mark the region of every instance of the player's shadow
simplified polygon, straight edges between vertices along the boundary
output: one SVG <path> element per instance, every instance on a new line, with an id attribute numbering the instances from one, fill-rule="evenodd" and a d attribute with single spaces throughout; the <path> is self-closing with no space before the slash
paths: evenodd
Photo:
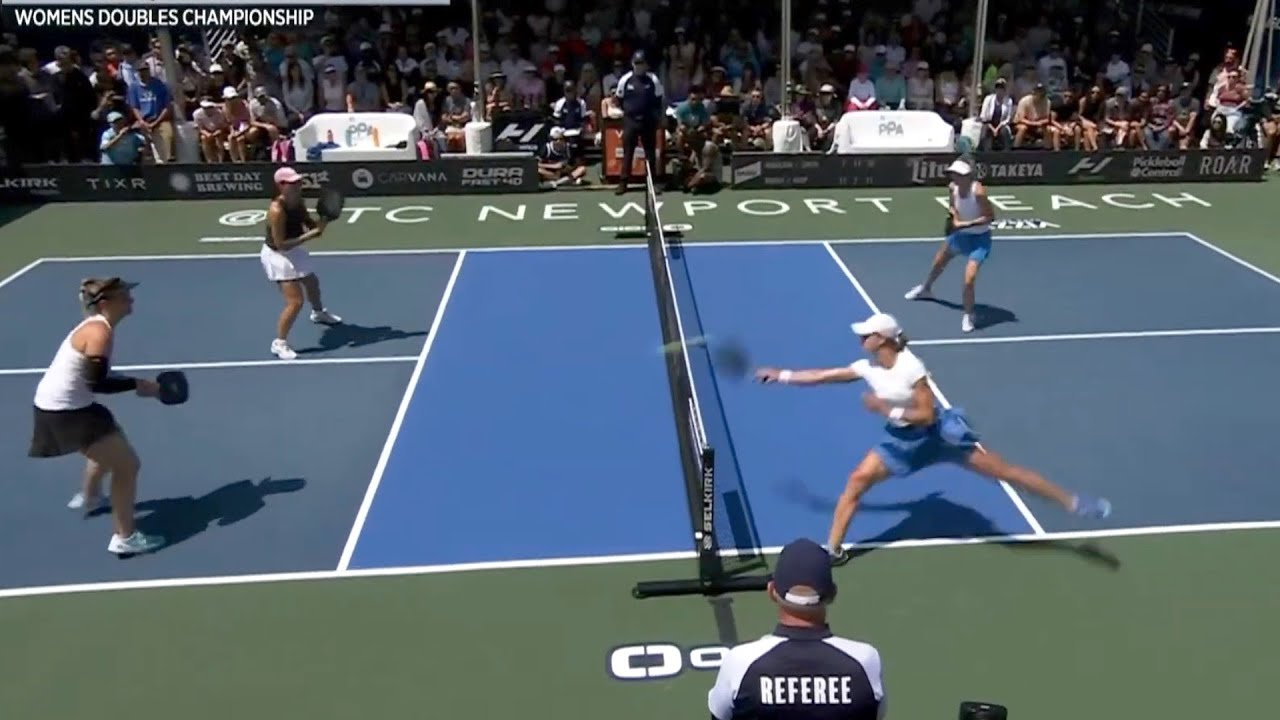
<path id="1" fill-rule="evenodd" d="M 297 492 L 305 487 L 306 481 L 301 478 L 276 479 L 266 478 L 256 483 L 247 479 L 225 485 L 199 497 L 187 496 L 143 501 L 136 504 L 139 515 L 137 523 L 140 530 L 149 534 L 157 534 L 165 538 L 167 547 L 179 544 L 207 530 L 213 524 L 222 527 L 230 526 L 251 516 L 266 507 L 266 498 L 272 495 Z"/>
<path id="2" fill-rule="evenodd" d="M 379 326 L 371 327 L 348 323 L 333 325 L 326 325 L 315 346 L 296 350 L 299 355 L 323 353 L 343 348 L 358 348 L 389 341 L 426 336 L 428 331 L 406 331 L 387 326 Z"/>
<path id="3" fill-rule="evenodd" d="M 902 521 L 877 536 L 862 542 L 852 553 L 855 557 L 867 554 L 891 542 L 932 538 L 942 539 L 1003 538 L 1009 535 L 1000 529 L 986 516 L 972 508 L 955 503 L 935 492 L 915 500 L 898 503 L 877 503 L 864 501 L 859 504 L 859 512 L 888 512 L 907 513 Z M 1120 559 L 1095 542 L 1076 543 L 1058 540 L 999 542 L 1001 546 L 1020 552 L 1043 551 L 1049 550 L 1069 553 L 1083 560 L 1114 571 L 1123 567 Z M 782 484 L 779 489 L 784 499 L 829 517 L 835 507 L 835 500 L 815 493 L 797 479 Z"/>
<path id="4" fill-rule="evenodd" d="M 1005 308 L 978 302 L 980 303 L 975 303 L 975 329 L 982 329 L 1008 323 L 1016 323 L 1020 321 L 1015 313 Z M 963 305 L 955 302 L 934 297 L 925 300 L 956 311 L 963 311 Z"/>

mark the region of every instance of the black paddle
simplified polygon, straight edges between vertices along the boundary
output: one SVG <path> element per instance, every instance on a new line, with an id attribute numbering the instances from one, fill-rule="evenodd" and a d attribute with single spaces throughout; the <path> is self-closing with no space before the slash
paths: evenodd
<path id="1" fill-rule="evenodd" d="M 187 379 L 184 373 L 180 371 L 166 371 L 158 374 L 155 381 L 160 387 L 158 398 L 164 405 L 176 405 L 185 403 L 189 396 L 189 387 Z"/>
<path id="2" fill-rule="evenodd" d="M 332 189 L 323 189 L 321 193 L 316 205 L 316 211 L 318 216 L 326 222 L 331 222 L 339 218 L 343 209 L 345 202 L 343 194 L 336 190 Z"/>

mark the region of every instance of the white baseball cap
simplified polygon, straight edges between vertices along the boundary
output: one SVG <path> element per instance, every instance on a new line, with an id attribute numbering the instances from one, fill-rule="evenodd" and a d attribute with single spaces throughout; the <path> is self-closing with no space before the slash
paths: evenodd
<path id="1" fill-rule="evenodd" d="M 972 173 L 972 169 L 968 162 L 961 160 L 957 160 L 949 165 L 946 172 L 948 173 L 966 176 Z"/>
<path id="2" fill-rule="evenodd" d="M 863 321 L 852 323 L 851 327 L 853 332 L 860 337 L 872 335 L 879 335 L 886 338 L 895 339 L 899 337 L 902 332 L 897 320 L 891 315 L 884 313 L 876 313 Z"/>

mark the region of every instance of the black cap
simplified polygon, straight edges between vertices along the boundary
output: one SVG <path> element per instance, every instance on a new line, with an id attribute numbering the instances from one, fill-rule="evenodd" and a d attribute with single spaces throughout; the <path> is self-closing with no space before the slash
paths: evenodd
<path id="1" fill-rule="evenodd" d="M 832 574 L 830 555 L 820 544 L 808 539 L 798 539 L 785 546 L 777 560 L 773 578 L 776 593 L 780 602 L 791 607 L 802 608 L 817 607 L 831 602 L 835 598 L 836 588 Z"/>
<path id="2" fill-rule="evenodd" d="M 645 54 L 643 50 L 636 50 L 633 54 L 631 59 L 632 63 L 642 63 L 646 62 Z"/>

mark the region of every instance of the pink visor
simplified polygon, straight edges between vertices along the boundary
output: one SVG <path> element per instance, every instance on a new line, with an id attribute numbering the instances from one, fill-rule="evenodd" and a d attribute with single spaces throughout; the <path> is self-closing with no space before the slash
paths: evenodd
<path id="1" fill-rule="evenodd" d="M 296 171 L 290 167 L 281 167 L 274 172 L 274 180 L 276 184 L 290 184 L 299 182 L 302 176 Z"/>

